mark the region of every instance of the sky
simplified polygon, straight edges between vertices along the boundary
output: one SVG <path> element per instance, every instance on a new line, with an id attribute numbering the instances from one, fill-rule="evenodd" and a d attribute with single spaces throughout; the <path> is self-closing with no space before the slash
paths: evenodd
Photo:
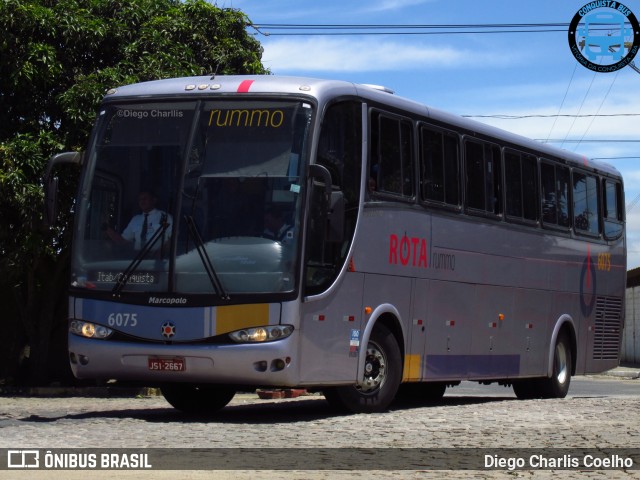
<path id="1" fill-rule="evenodd" d="M 628 269 L 640 267 L 640 112 L 640 74 L 628 66 L 616 72 L 595 72 L 578 63 L 569 46 L 567 25 L 588 0 L 351 0 L 296 1 L 290 0 L 217 0 L 217 6 L 241 9 L 255 25 L 281 24 L 296 25 L 468 25 L 491 24 L 561 24 L 532 32 L 514 33 L 472 33 L 491 29 L 471 28 L 460 34 L 406 34 L 417 30 L 394 29 L 405 34 L 393 34 L 378 30 L 376 35 L 362 34 L 373 30 L 359 30 L 357 35 L 280 35 L 284 33 L 310 33 L 266 27 L 251 30 L 264 48 L 262 62 L 273 74 L 316 77 L 387 86 L 400 96 L 459 115 L 469 115 L 480 121 L 611 164 L 621 172 L 625 181 L 627 216 Z M 622 3 L 640 19 L 640 0 L 626 0 Z M 640 54 L 635 61 L 640 68 Z M 525 118 L 494 118 L 504 116 Z"/>

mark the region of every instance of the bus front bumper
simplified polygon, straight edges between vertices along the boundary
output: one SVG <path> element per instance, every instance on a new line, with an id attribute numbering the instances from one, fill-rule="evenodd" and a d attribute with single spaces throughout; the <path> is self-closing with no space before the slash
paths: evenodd
<path id="1" fill-rule="evenodd" d="M 295 343 L 291 337 L 282 340 L 266 343 L 222 345 L 209 345 L 151 344 L 89 339 L 69 334 L 69 355 L 72 372 L 77 379 L 93 379 L 130 381 L 151 386 L 157 384 L 172 382 L 203 383 L 251 386 L 273 386 L 292 387 L 297 385 L 298 379 L 294 347 Z"/>

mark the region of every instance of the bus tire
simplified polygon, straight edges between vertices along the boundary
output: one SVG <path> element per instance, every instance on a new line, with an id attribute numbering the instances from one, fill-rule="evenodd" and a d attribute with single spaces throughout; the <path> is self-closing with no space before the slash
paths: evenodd
<path id="1" fill-rule="evenodd" d="M 372 332 L 367 348 L 364 378 L 364 386 L 354 385 L 328 388 L 323 392 L 330 405 L 337 410 L 355 413 L 374 413 L 384 411 L 394 399 L 401 381 L 402 371 L 401 352 L 393 333 L 383 325 L 377 325 Z"/>
<path id="2" fill-rule="evenodd" d="M 171 384 L 166 384 L 161 387 L 161 391 L 167 402 L 177 409 L 185 413 L 191 414 L 204 415 L 215 413 L 227 405 L 232 399 L 236 392 L 232 389 L 228 387 L 213 385 Z"/>
<path id="3" fill-rule="evenodd" d="M 562 398 L 566 397 L 570 385 L 572 366 L 572 358 L 570 342 L 567 334 L 563 332 L 558 336 L 554 350 L 553 369 L 551 377 L 544 377 L 518 380 L 514 380 L 513 385 L 513 389 L 518 399 L 558 398 Z"/>
<path id="4" fill-rule="evenodd" d="M 518 399 L 523 400 L 538 398 L 542 398 L 542 392 L 541 383 L 539 378 L 533 378 L 531 379 L 514 380 L 512 386 L 515 394 Z"/>
<path id="5" fill-rule="evenodd" d="M 541 389 L 544 398 L 562 398 L 566 397 L 570 386 L 572 367 L 572 361 L 571 344 L 568 336 L 565 331 L 558 335 L 554 350 L 553 368 L 551 377 L 541 379 Z"/>

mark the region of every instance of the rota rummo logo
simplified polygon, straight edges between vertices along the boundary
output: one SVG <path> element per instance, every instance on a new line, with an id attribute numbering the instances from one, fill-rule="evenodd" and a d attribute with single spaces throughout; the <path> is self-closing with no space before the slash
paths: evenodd
<path id="1" fill-rule="evenodd" d="M 610 0 L 598 0 L 587 3 L 579 9 L 571 21 L 568 34 L 569 46 L 575 58 L 585 67 L 596 72 L 611 72 L 619 70 L 630 64 L 640 48 L 640 26 L 634 13 L 625 5 L 619 2 Z"/>

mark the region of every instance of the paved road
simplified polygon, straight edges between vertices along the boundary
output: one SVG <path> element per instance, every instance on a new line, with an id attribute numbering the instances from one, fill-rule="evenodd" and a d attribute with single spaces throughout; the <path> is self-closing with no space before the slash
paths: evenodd
<path id="1" fill-rule="evenodd" d="M 330 410 L 322 397 L 318 395 L 291 400 L 265 401 L 249 395 L 239 395 L 215 419 L 196 419 L 188 417 L 170 408 L 161 397 L 127 398 L 32 398 L 0 397 L 0 448 L 136 448 L 155 447 L 210 448 L 368 448 L 495 448 L 498 455 L 505 448 L 640 448 L 640 380 L 574 378 L 570 396 L 562 400 L 516 400 L 509 388 L 493 392 L 490 387 L 475 387 L 465 384 L 458 390 L 453 388 L 441 402 L 432 405 L 406 404 L 397 406 L 385 413 L 372 415 L 337 415 Z M 512 472 L 482 471 L 315 471 L 248 471 L 182 472 L 153 470 L 117 472 L 117 477 L 122 479 L 235 478 L 257 479 L 350 478 L 355 475 L 364 478 L 551 478 L 558 475 L 564 478 L 640 478 L 640 470 L 596 472 L 577 471 L 538 471 L 524 470 Z M 114 471 L 39 471 L 23 472 L 0 470 L 0 479 L 59 479 L 114 478 Z"/>

